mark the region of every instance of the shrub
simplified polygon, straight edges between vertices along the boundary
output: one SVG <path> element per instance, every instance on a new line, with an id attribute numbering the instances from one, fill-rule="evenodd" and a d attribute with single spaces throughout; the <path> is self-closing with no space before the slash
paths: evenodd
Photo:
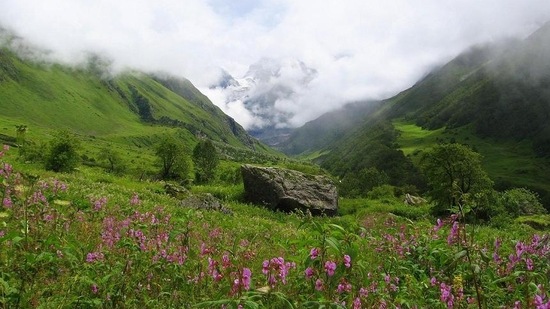
<path id="1" fill-rule="evenodd" d="M 382 185 L 372 188 L 372 190 L 367 193 L 367 197 L 370 199 L 374 199 L 393 198 L 395 195 L 395 189 L 393 186 L 389 185 Z"/>
<path id="2" fill-rule="evenodd" d="M 70 172 L 79 165 L 80 159 L 78 152 L 80 145 L 79 141 L 72 134 L 67 131 L 59 131 L 50 144 L 49 150 L 45 159 L 45 169 L 57 172 Z"/>
<path id="3" fill-rule="evenodd" d="M 160 175 L 161 179 L 187 179 L 191 166 L 187 156 L 186 151 L 182 143 L 178 141 L 172 136 L 165 136 L 157 146 L 156 149 L 156 154 L 159 160 L 161 166 Z"/>
<path id="4" fill-rule="evenodd" d="M 547 212 L 541 203 L 540 203 L 538 195 L 536 193 L 524 188 L 514 188 L 504 192 L 501 197 L 501 201 L 506 211 L 513 215 L 515 217 L 526 215 L 543 214 Z"/>
<path id="5" fill-rule="evenodd" d="M 195 173 L 196 179 L 198 183 L 208 183 L 214 180 L 215 176 L 216 169 L 219 163 L 218 155 L 216 149 L 211 141 L 207 139 L 199 141 L 199 142 L 194 149 L 192 158 L 195 165 Z"/>

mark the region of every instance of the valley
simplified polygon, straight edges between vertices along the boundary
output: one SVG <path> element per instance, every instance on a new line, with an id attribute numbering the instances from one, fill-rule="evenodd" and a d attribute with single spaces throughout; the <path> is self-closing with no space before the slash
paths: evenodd
<path id="1" fill-rule="evenodd" d="M 549 128 L 548 67 L 542 65 L 550 39 L 550 23 L 531 36 L 496 53 L 493 45 L 469 49 L 391 99 L 355 101 L 285 133 L 275 150 L 254 137 L 200 92 L 189 80 L 163 73 L 147 73 L 128 69 L 112 75 L 107 61 L 92 56 L 79 67 L 27 59 L 9 44 L 0 48 L 0 233 L 0 308 L 497 308 L 544 308 L 549 305 L 550 283 L 550 195 Z M 337 189 L 329 216 L 301 209 L 292 212 L 293 200 L 281 202 L 283 209 L 268 210 L 264 202 L 248 200 L 241 171 L 244 164 L 301 171 L 308 183 L 318 174 Z M 267 109 L 255 116 L 273 121 L 273 87 L 248 101 L 249 108 L 263 103 Z M 271 138 L 279 136 L 274 122 L 260 133 Z M 300 62 L 295 68 L 309 78 L 317 73 Z M 287 99 L 300 90 L 292 87 L 283 91 Z M 297 187 L 290 182 L 283 185 L 288 192 Z M 229 78 L 221 87 L 236 86 Z M 532 81 L 515 76 L 526 73 Z"/>

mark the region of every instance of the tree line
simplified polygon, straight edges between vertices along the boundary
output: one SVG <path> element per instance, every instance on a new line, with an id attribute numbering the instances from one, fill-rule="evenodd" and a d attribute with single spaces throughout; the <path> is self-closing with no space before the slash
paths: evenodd
<path id="1" fill-rule="evenodd" d="M 216 170 L 219 164 L 219 155 L 212 141 L 201 137 L 190 153 L 185 144 L 172 135 L 164 135 L 154 147 L 158 169 L 157 174 L 158 179 L 187 182 L 191 179 L 200 184 L 210 183 L 215 180 Z M 75 135 L 67 131 L 58 131 L 49 143 L 42 144 L 27 140 L 18 128 L 18 135 L 17 142 L 19 150 L 19 156 L 23 161 L 42 163 L 45 169 L 57 172 L 72 172 L 85 159 L 96 161 L 79 154 L 82 148 L 81 143 Z M 127 168 L 127 164 L 122 154 L 113 147 L 102 147 L 97 158 L 103 162 L 102 166 L 109 172 L 122 175 Z"/>

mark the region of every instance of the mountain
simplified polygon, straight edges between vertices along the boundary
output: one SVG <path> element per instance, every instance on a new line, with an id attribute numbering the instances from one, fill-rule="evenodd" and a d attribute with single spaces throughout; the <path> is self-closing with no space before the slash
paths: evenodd
<path id="1" fill-rule="evenodd" d="M 474 47 L 464 52 L 448 63 L 434 70 L 410 88 L 391 98 L 381 101 L 375 111 L 366 114 L 361 120 L 357 121 L 336 139 L 330 137 L 338 134 L 338 129 L 330 125 L 329 114 L 315 121 L 317 128 L 322 128 L 324 122 L 329 124 L 326 132 L 312 130 L 309 124 L 294 131 L 293 136 L 303 135 L 301 140 L 306 141 L 311 139 L 328 140 L 328 144 L 317 144 L 313 147 L 298 148 L 310 153 L 317 153 L 317 160 L 322 166 L 340 177 L 363 168 L 375 167 L 390 176 L 392 183 L 398 185 L 403 182 L 393 165 L 408 166 L 404 159 L 416 164 L 420 153 L 438 142 L 458 142 L 470 145 L 485 157 L 484 164 L 497 188 L 504 189 L 514 186 L 527 187 L 540 193 L 546 205 L 550 205 L 550 124 L 550 33 L 550 23 L 548 23 L 524 40 L 508 40 Z M 282 148 L 289 153 L 296 153 L 290 148 Z M 415 172 L 410 168 L 407 177 Z"/>
<path id="2" fill-rule="evenodd" d="M 291 125 L 290 120 L 293 114 L 278 107 L 279 102 L 291 102 L 298 99 L 299 93 L 317 76 L 317 71 L 298 60 L 288 59 L 281 59 L 263 58 L 250 66 L 246 74 L 240 78 L 235 78 L 223 70 L 221 80 L 210 88 L 222 89 L 226 96 L 226 103 L 240 101 L 256 122 L 248 129 L 249 133 L 271 146 L 276 146 L 288 137 Z"/>
<path id="3" fill-rule="evenodd" d="M 225 114 L 187 80 L 163 74 L 149 74 L 133 71 L 129 71 L 115 75 L 109 73 L 108 62 L 98 57 L 90 57 L 87 64 L 77 67 L 67 66 L 38 59 L 36 51 L 31 57 L 16 50 L 20 44 L 13 43 L 13 37 L 0 48 L 0 122 L 4 135 L 10 135 L 15 132 L 13 125 L 27 125 L 30 131 L 67 129 L 80 135 L 112 141 L 124 142 L 136 145 L 148 145 L 160 134 L 167 131 L 179 132 L 183 139 L 192 143 L 200 136 L 206 136 L 215 141 L 232 146 L 265 152 L 274 152 L 248 134 L 235 120 Z"/>
<path id="4" fill-rule="evenodd" d="M 287 139 L 275 147 L 288 155 L 294 155 L 305 154 L 320 151 L 328 145 L 334 144 L 365 119 L 366 116 L 378 109 L 380 102 L 370 101 L 349 103 L 337 110 L 326 113 L 318 118 L 307 123 L 298 129 L 292 130 Z"/>

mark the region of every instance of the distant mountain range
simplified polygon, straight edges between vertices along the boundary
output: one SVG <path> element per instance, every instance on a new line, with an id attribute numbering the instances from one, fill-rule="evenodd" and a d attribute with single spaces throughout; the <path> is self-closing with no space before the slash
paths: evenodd
<path id="1" fill-rule="evenodd" d="M 287 138 L 292 129 L 289 122 L 293 114 L 278 107 L 278 102 L 297 100 L 300 91 L 305 88 L 317 76 L 317 71 L 299 60 L 263 58 L 250 66 L 246 74 L 242 78 L 237 78 L 224 71 L 219 82 L 211 87 L 221 89 L 226 95 L 226 103 L 240 101 L 256 121 L 248 130 L 249 133 L 271 146 L 276 146 Z"/>

